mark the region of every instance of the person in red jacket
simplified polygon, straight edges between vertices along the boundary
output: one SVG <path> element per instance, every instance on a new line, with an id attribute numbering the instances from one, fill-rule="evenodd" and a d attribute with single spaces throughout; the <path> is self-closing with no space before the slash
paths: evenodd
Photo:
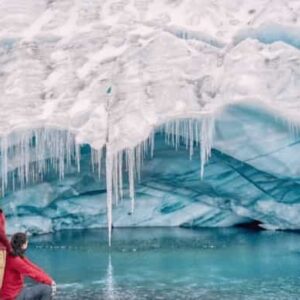
<path id="1" fill-rule="evenodd" d="M 6 224 L 5 216 L 1 208 L 0 211 L 0 290 L 2 286 L 4 272 L 5 268 L 6 260 L 7 253 L 10 253 L 11 252 L 11 248 L 10 243 L 6 235 Z"/>
<path id="2" fill-rule="evenodd" d="M 0 294 L 0 300 L 48 300 L 52 298 L 56 286 L 54 280 L 40 268 L 34 264 L 26 257 L 24 255 L 28 245 L 27 237 L 25 233 L 17 233 L 12 236 L 11 241 L 12 252 L 7 257 L 3 285 Z M 27 276 L 40 283 L 30 287 L 24 287 L 24 277 Z"/>

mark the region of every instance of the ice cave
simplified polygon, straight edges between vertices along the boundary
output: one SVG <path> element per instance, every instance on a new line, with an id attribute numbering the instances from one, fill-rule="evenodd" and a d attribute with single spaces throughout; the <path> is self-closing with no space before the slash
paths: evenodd
<path id="1" fill-rule="evenodd" d="M 297 128 L 292 129 L 290 124 L 259 107 L 242 104 L 227 107 L 220 115 L 214 118 L 204 116 L 200 118 L 175 119 L 156 128 L 149 137 L 135 147 L 119 151 L 108 160 L 107 150 L 94 150 L 88 145 L 77 145 L 70 131 L 54 129 L 42 129 L 28 130 L 10 135 L 2 144 L 2 189 L 6 195 L 2 202 L 7 213 L 10 230 L 24 229 L 34 233 L 50 232 L 62 229 L 107 227 L 107 204 L 112 210 L 112 225 L 117 227 L 146 226 L 201 226 L 199 227 L 231 226 L 258 221 L 261 228 L 270 229 L 299 229 L 300 224 L 297 217 L 300 213 L 298 179 L 300 170 L 299 159 L 296 154 L 299 146 Z"/>

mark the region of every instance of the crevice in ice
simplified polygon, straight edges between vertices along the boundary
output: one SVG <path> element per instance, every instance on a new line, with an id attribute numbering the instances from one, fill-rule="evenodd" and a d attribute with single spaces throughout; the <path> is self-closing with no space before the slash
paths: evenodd
<path id="1" fill-rule="evenodd" d="M 230 159 L 229 162 L 226 162 L 231 169 L 232 169 L 242 177 L 245 178 L 246 181 L 252 184 L 259 190 L 263 193 L 267 195 L 265 196 L 270 196 L 269 191 L 264 188 L 263 187 L 263 186 L 258 183 L 260 182 L 257 182 L 254 180 L 249 176 L 243 172 L 242 171 L 241 169 L 244 167 L 244 164 L 240 166 L 238 164 L 237 166 L 234 164 L 230 163 Z M 221 155 L 223 155 L 222 153 Z"/>
<path id="2" fill-rule="evenodd" d="M 300 36 L 298 27 L 286 26 L 281 24 L 275 23 L 265 23 L 256 28 L 254 27 L 249 27 L 239 30 L 233 37 L 231 42 L 227 43 L 224 42 L 206 34 L 205 33 L 177 26 L 171 26 L 164 28 L 165 31 L 174 35 L 179 39 L 188 40 L 193 40 L 202 42 L 210 45 L 223 51 L 223 50 L 227 51 L 233 47 L 237 46 L 239 44 L 248 39 L 254 39 L 264 44 L 271 44 L 277 42 L 281 42 L 299 49 L 300 47 Z"/>
<path id="3" fill-rule="evenodd" d="M 224 48 L 226 44 L 223 42 L 216 39 L 209 35 L 202 32 L 191 30 L 184 28 L 176 26 L 170 26 L 165 28 L 165 31 L 170 33 L 174 35 L 180 39 L 187 40 L 195 40 L 203 42 L 217 48 Z"/>
<path id="4" fill-rule="evenodd" d="M 250 162 L 258 159 L 259 158 L 267 157 L 267 156 L 277 153 L 281 150 L 285 149 L 287 147 L 291 147 L 296 145 L 300 143 L 300 139 L 299 141 L 294 142 L 283 147 L 277 149 L 273 151 L 265 153 L 261 155 L 258 155 L 254 157 L 252 157 L 249 159 L 244 160 L 244 162 L 250 163 Z"/>
<path id="5" fill-rule="evenodd" d="M 270 44 L 276 42 L 282 42 L 296 48 L 300 48 L 300 35 L 298 27 L 285 26 L 277 23 L 271 24 L 267 23 L 262 25 L 257 28 L 249 28 L 239 31 L 233 39 L 233 45 L 235 46 L 248 38 L 255 39 L 264 44 Z"/>
<path id="6" fill-rule="evenodd" d="M 234 227 L 243 228 L 253 230 L 261 231 L 265 230 L 262 226 L 263 224 L 264 223 L 258 220 L 249 220 L 249 222 L 240 223 L 235 225 Z"/>

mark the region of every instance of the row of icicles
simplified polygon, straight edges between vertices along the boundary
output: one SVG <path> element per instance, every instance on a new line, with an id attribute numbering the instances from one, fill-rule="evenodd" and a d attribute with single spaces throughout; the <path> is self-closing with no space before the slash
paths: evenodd
<path id="1" fill-rule="evenodd" d="M 108 239 L 111 246 L 112 212 L 113 206 L 118 204 L 123 198 L 124 174 L 127 174 L 132 213 L 134 212 L 135 200 L 135 182 L 141 180 L 141 170 L 144 159 L 148 156 L 153 157 L 156 131 L 164 134 L 166 143 L 171 145 L 176 149 L 181 145 L 185 145 L 191 160 L 195 147 L 200 147 L 200 177 L 203 178 L 204 166 L 210 155 L 213 140 L 214 128 L 214 118 L 206 117 L 201 120 L 193 119 L 180 119 L 168 122 L 162 125 L 145 140 L 132 149 L 125 149 L 115 153 L 109 144 L 99 150 L 92 149 L 90 158 L 92 171 L 100 178 L 104 172 L 103 167 L 105 161 L 105 167 L 107 194 Z M 22 189 L 31 184 L 44 181 L 46 175 L 54 172 L 61 179 L 75 168 L 80 172 L 80 145 L 76 144 L 74 135 L 68 131 L 64 130 L 40 128 L 40 129 L 25 130 L 21 132 L 16 132 L 1 138 L 0 160 L 1 174 L 0 179 L 2 196 L 4 197 L 7 191 L 13 191 L 17 189 Z"/>

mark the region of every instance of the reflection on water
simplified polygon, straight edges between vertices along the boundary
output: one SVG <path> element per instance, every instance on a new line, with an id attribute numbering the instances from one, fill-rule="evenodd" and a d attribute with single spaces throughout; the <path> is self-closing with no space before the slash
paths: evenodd
<path id="1" fill-rule="evenodd" d="M 176 228 L 143 228 L 137 229 L 115 229 L 112 249 L 108 249 L 105 230 L 67 231 L 33 238 L 29 254 L 33 260 L 45 268 L 56 280 L 58 284 L 58 299 L 106 299 L 110 300 L 125 299 L 253 299 L 299 299 L 300 289 L 300 269 L 298 265 L 300 257 L 300 234 L 291 232 L 257 232 L 234 228 L 228 229 L 212 229 L 192 230 Z"/>
<path id="2" fill-rule="evenodd" d="M 109 255 L 108 262 L 107 270 L 106 287 L 104 291 L 105 291 L 105 299 L 111 300 L 115 300 L 114 291 L 114 283 L 113 272 L 113 268 L 111 260 L 111 255 Z"/>

